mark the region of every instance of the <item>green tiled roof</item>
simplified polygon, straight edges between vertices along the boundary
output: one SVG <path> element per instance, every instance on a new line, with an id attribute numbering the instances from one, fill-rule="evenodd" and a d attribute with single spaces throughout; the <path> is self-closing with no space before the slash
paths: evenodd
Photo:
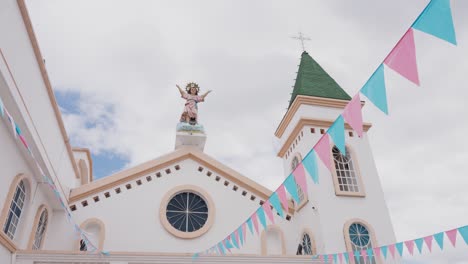
<path id="1" fill-rule="evenodd" d="M 305 50 L 302 54 L 297 76 L 289 106 L 290 107 L 297 95 L 301 95 L 347 100 L 351 100 L 351 98 L 336 82 Z"/>

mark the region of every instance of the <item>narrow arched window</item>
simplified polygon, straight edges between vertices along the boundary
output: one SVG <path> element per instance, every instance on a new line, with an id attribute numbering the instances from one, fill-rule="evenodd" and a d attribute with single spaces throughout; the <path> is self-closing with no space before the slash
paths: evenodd
<path id="1" fill-rule="evenodd" d="M 363 193 L 361 189 L 360 182 L 357 175 L 357 171 L 353 162 L 350 151 L 346 146 L 346 155 L 343 155 L 335 145 L 332 149 L 333 159 L 334 161 L 336 178 L 337 182 L 338 192 L 351 193 Z"/>
<path id="2" fill-rule="evenodd" d="M 44 208 L 41 213 L 39 218 L 34 236 L 34 240 L 32 246 L 32 250 L 37 250 L 41 248 L 42 246 L 43 241 L 46 229 L 48 222 L 48 213 L 46 209 Z"/>
<path id="3" fill-rule="evenodd" d="M 13 240 L 14 238 L 20 222 L 22 212 L 26 198 L 26 189 L 25 184 L 23 180 L 21 180 L 16 187 L 14 194 L 11 201 L 6 220 L 3 227 L 3 231 L 9 238 Z"/>
<path id="4" fill-rule="evenodd" d="M 299 154 L 296 154 L 293 158 L 291 162 L 291 172 L 299 165 L 300 161 Z M 298 184 L 296 184 L 297 191 L 300 202 L 299 204 L 301 204 L 305 199 L 305 194 L 302 190 Z"/>
<path id="5" fill-rule="evenodd" d="M 296 254 L 297 255 L 314 255 L 315 253 L 313 249 L 313 242 L 310 237 L 309 234 L 305 233 L 302 236 L 300 244 L 299 243 L 298 248 Z"/>
<path id="6" fill-rule="evenodd" d="M 348 230 L 349 234 L 349 238 L 351 246 L 351 251 L 360 251 L 369 249 L 373 248 L 372 239 L 371 235 L 367 227 L 360 223 L 355 222 L 350 225 Z M 355 263 L 366 264 L 376 264 L 375 256 L 367 256 L 367 254 L 365 258 L 361 256 L 357 257 L 357 256 L 354 257 Z"/>

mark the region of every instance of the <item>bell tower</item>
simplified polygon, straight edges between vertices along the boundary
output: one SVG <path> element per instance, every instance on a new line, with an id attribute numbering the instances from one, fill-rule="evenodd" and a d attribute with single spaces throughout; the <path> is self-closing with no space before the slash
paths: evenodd
<path id="1" fill-rule="evenodd" d="M 317 159 L 319 183 L 315 184 L 307 172 L 308 192 L 303 194 L 298 187 L 300 203 L 295 204 L 294 226 L 298 228 L 298 237 L 307 230 L 314 239 L 316 247 L 316 254 L 325 254 L 349 251 L 362 250 L 392 243 L 395 239 L 390 217 L 367 136 L 367 132 L 372 125 L 365 122 L 363 138 L 359 138 L 349 125 L 345 123 L 346 154 L 342 154 L 330 140 L 330 154 L 331 171 L 324 165 L 321 160 Z M 343 111 L 345 106 L 352 98 L 339 85 L 305 50 L 302 54 L 296 80 L 287 111 L 275 132 L 275 136 L 279 139 L 281 147 L 277 154 L 283 161 L 285 177 L 289 176 L 292 171 L 305 157 Z M 358 245 L 354 239 L 356 232 L 365 232 L 367 240 Z"/>

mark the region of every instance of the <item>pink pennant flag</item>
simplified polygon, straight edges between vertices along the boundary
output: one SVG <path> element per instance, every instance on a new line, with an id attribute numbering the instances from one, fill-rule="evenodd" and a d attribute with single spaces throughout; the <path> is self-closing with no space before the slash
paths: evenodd
<path id="1" fill-rule="evenodd" d="M 262 206 L 263 207 L 266 214 L 270 220 L 272 224 L 273 223 L 274 225 L 274 219 L 273 212 L 272 212 L 270 203 L 267 199 Z"/>
<path id="2" fill-rule="evenodd" d="M 328 257 L 328 261 L 329 263 L 333 263 L 333 254 L 329 254 Z"/>
<path id="3" fill-rule="evenodd" d="M 407 79 L 412 82 L 419 86 L 418 69 L 416 59 L 416 54 L 414 38 L 414 33 L 412 28 L 410 28 L 389 54 L 384 61 L 385 66 L 386 65 Z"/>
<path id="4" fill-rule="evenodd" d="M 234 234 L 237 245 L 240 245 L 239 236 L 238 230 L 237 228 L 234 232 Z"/>
<path id="5" fill-rule="evenodd" d="M 255 229 L 257 234 L 259 234 L 259 230 L 258 223 L 257 213 L 254 213 L 251 217 Z"/>
<path id="6" fill-rule="evenodd" d="M 343 253 L 339 253 L 338 256 L 339 262 L 342 263 L 343 263 Z"/>
<path id="7" fill-rule="evenodd" d="M 242 230 L 244 243 L 245 243 L 247 234 L 246 229 L 247 229 L 246 225 L 247 225 L 245 221 L 242 225 Z"/>
<path id="8" fill-rule="evenodd" d="M 325 133 L 315 146 L 315 150 L 317 154 L 328 169 L 331 171 L 332 167 L 331 168 L 330 146 L 329 135 Z"/>
<path id="9" fill-rule="evenodd" d="M 228 247 L 226 242 L 227 238 L 223 240 L 223 244 L 225 249 L 227 249 L 231 254 L 231 251 L 229 247 Z"/>
<path id="10" fill-rule="evenodd" d="M 452 229 L 454 230 L 450 230 L 445 232 L 451 243 L 454 248 L 456 244 L 456 240 L 457 230 L 459 229 Z"/>
<path id="11" fill-rule="evenodd" d="M 388 248 L 391 254 L 392 258 L 395 258 L 395 244 L 392 244 L 388 246 Z"/>
<path id="12" fill-rule="evenodd" d="M 414 240 L 408 240 L 410 241 L 406 241 L 404 242 L 410 254 L 413 255 L 414 245 Z"/>
<path id="13" fill-rule="evenodd" d="M 357 93 L 348 104 L 345 108 L 343 113 L 342 115 L 345 120 L 357 133 L 359 137 L 362 137 L 363 133 L 363 122 L 361 109 L 362 109 L 359 93 Z"/>
<path id="14" fill-rule="evenodd" d="M 350 260 L 354 259 L 354 251 L 350 251 L 352 252 L 348 252 L 349 258 Z"/>
<path id="15" fill-rule="evenodd" d="M 289 208 L 288 204 L 288 200 L 287 200 L 285 188 L 283 184 L 281 184 L 277 190 L 276 191 L 276 192 L 278 195 L 284 210 L 287 212 Z"/>
<path id="16" fill-rule="evenodd" d="M 432 248 L 432 244 L 433 236 L 431 235 L 423 238 L 430 252 L 431 252 Z"/>
<path id="17" fill-rule="evenodd" d="M 23 135 L 19 135 L 19 137 L 24 146 L 28 149 L 28 146 L 26 141 Z"/>
<path id="18" fill-rule="evenodd" d="M 296 181 L 296 182 L 300 187 L 303 192 L 303 193 L 307 193 L 307 186 L 305 174 L 305 171 L 302 163 L 299 163 L 299 164 L 295 169 L 293 172 L 293 175 Z"/>
<path id="19" fill-rule="evenodd" d="M 360 254 L 364 259 L 366 259 L 367 255 L 367 250 L 362 250 L 361 249 Z"/>
<path id="20" fill-rule="evenodd" d="M 375 247 L 377 248 L 373 248 L 374 253 L 377 259 L 380 259 L 381 254 L 381 250 L 380 247 Z"/>
<path id="21" fill-rule="evenodd" d="M 323 261 L 324 259 L 323 255 L 319 255 L 318 258 L 320 261 Z"/>

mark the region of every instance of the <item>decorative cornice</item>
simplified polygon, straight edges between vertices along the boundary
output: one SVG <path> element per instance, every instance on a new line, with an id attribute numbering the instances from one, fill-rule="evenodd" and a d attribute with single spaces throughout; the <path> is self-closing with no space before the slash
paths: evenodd
<path id="1" fill-rule="evenodd" d="M 314 126 L 327 128 L 331 126 L 335 120 L 317 119 L 301 118 L 285 142 L 282 146 L 277 155 L 279 157 L 283 157 L 286 152 L 300 132 L 303 128 L 305 126 Z M 365 132 L 366 132 L 371 128 L 372 124 L 368 123 L 364 123 L 363 127 Z M 353 129 L 348 125 L 350 124 L 345 123 L 345 129 Z"/>
<path id="2" fill-rule="evenodd" d="M 343 108 L 347 105 L 349 101 L 345 100 L 326 98 L 316 97 L 310 96 L 298 95 L 295 99 L 293 103 L 284 116 L 277 129 L 275 133 L 275 137 L 281 138 L 286 129 L 299 108 L 301 104 L 317 106 L 322 106 L 334 108 Z M 361 102 L 362 106 L 364 106 L 364 102 Z"/>
<path id="3" fill-rule="evenodd" d="M 18 249 L 17 247 L 12 240 L 8 237 L 2 232 L 0 232 L 0 244 L 2 245 L 12 253 L 15 253 Z"/>

